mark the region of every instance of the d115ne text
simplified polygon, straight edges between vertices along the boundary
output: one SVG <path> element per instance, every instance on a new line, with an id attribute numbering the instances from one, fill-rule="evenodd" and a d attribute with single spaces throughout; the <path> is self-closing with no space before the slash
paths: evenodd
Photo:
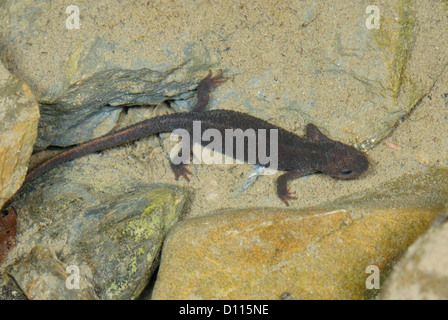
<path id="1" fill-rule="evenodd" d="M 250 305 L 252 304 L 244 305 L 225 305 L 227 304 L 223 305 L 223 314 L 234 314 L 257 315 L 267 315 L 268 313 L 268 305 Z"/>

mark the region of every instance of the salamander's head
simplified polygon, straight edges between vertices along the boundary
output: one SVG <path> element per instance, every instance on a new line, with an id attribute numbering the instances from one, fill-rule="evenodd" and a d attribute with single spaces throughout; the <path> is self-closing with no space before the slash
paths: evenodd
<path id="1" fill-rule="evenodd" d="M 358 177 L 364 173 L 368 169 L 369 163 L 366 155 L 355 148 L 337 141 L 332 140 L 323 134 L 317 127 L 312 124 L 308 124 L 306 130 L 306 135 L 309 140 L 317 143 L 319 151 L 316 161 L 317 165 L 315 170 L 340 179 L 353 179 Z"/>
<path id="2" fill-rule="evenodd" d="M 320 165 L 320 171 L 324 173 L 340 179 L 353 179 L 358 177 L 364 173 L 368 169 L 369 163 L 366 155 L 355 148 L 333 140 L 331 148 L 330 145 Z"/>

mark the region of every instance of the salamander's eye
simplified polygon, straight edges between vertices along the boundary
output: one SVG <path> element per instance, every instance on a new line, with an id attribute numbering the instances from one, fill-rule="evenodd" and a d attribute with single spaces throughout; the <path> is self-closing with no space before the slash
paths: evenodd
<path id="1" fill-rule="evenodd" d="M 353 171 L 351 170 L 346 170 L 342 171 L 342 174 L 345 175 L 349 175 L 353 173 Z"/>

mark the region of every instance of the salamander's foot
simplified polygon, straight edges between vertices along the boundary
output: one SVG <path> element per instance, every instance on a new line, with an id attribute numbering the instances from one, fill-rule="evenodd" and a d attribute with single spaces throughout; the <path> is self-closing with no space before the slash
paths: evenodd
<path id="1" fill-rule="evenodd" d="M 193 175 L 193 173 L 187 168 L 185 164 L 176 164 L 170 163 L 171 165 L 171 167 L 175 175 L 175 179 L 177 182 L 180 176 L 181 176 L 188 182 L 190 182 L 189 175 Z"/>
<path id="2" fill-rule="evenodd" d="M 284 194 L 278 194 L 278 195 L 283 202 L 288 206 L 289 206 L 288 200 L 296 200 L 297 198 L 298 197 L 294 196 L 295 192 L 291 192 L 288 188 Z"/>
<path id="3" fill-rule="evenodd" d="M 222 77 L 222 69 L 214 76 L 212 76 L 212 71 L 209 71 L 208 75 L 203 79 L 199 82 L 197 89 L 197 97 L 198 101 L 191 111 L 194 112 L 202 112 L 206 110 L 209 100 L 209 94 L 212 89 L 216 87 L 221 83 L 226 81 L 227 79 L 226 77 Z"/>
<path id="4" fill-rule="evenodd" d="M 288 181 L 299 177 L 313 173 L 315 172 L 312 170 L 304 169 L 306 170 L 296 170 L 288 171 L 277 178 L 277 194 L 282 201 L 288 206 L 289 205 L 288 200 L 294 200 L 298 198 L 292 195 L 296 193 L 290 191 L 287 185 Z"/>
<path id="5" fill-rule="evenodd" d="M 216 75 L 212 77 L 212 71 L 209 71 L 209 74 L 200 82 L 205 84 L 202 84 L 207 87 L 209 91 L 214 88 L 218 86 L 219 84 L 224 82 L 228 80 L 227 79 L 226 77 L 222 77 L 222 70 L 220 70 Z"/>

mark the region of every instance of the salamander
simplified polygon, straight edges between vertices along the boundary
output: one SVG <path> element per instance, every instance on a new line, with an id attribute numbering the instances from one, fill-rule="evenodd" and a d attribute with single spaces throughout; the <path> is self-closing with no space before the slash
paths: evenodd
<path id="1" fill-rule="evenodd" d="M 314 125 L 310 123 L 306 127 L 305 137 L 301 137 L 280 127 L 248 114 L 230 110 L 206 110 L 209 100 L 209 95 L 212 89 L 226 80 L 220 72 L 213 77 L 211 72 L 197 85 L 197 102 L 190 112 L 181 112 L 153 117 L 117 131 L 81 144 L 59 154 L 43 163 L 28 173 L 22 186 L 26 185 L 39 176 L 60 164 L 91 153 L 115 147 L 144 137 L 163 132 L 170 132 L 177 129 L 184 129 L 191 135 L 194 122 L 200 121 L 201 127 L 201 133 L 208 129 L 218 130 L 224 138 L 227 129 L 256 130 L 264 129 L 270 133 L 273 128 L 277 133 L 277 169 L 285 172 L 277 178 L 277 196 L 288 206 L 288 200 L 297 199 L 289 190 L 287 185 L 289 180 L 315 173 L 323 173 L 339 179 L 353 179 L 358 177 L 368 169 L 369 161 L 365 154 L 353 147 L 331 139 L 326 136 Z M 170 162 L 176 181 L 181 176 L 188 181 L 191 174 L 184 163 L 176 164 Z M 6 213 L 13 199 L 11 197 L 1 211 Z M 249 146 L 245 143 L 243 156 L 247 159 Z M 237 154 L 233 151 L 229 153 L 224 149 L 225 154 L 236 158 Z M 209 141 L 200 141 L 206 148 Z M 271 149 L 267 142 L 266 155 Z M 270 141 L 268 137 L 266 141 Z"/>

